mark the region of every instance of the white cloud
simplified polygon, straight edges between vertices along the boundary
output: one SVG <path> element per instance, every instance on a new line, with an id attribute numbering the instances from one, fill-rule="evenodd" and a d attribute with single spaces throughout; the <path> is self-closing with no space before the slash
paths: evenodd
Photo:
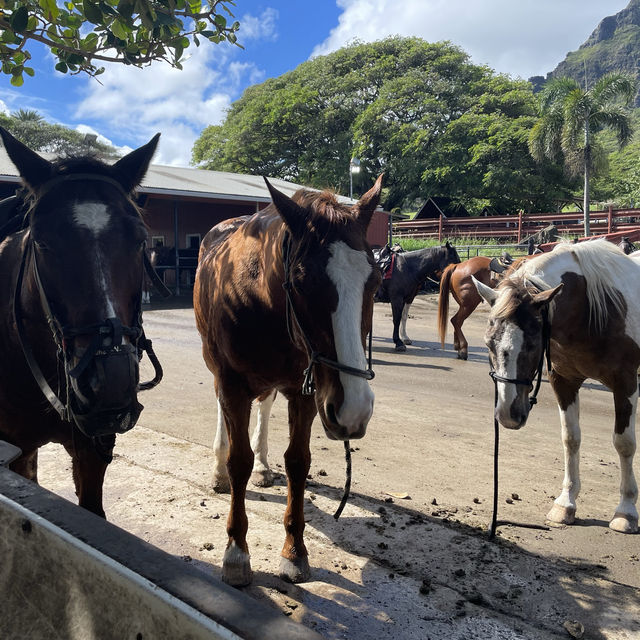
<path id="1" fill-rule="evenodd" d="M 245 86 L 263 80 L 265 74 L 256 63 L 236 60 L 243 50 L 226 44 L 213 46 L 205 42 L 201 47 L 190 46 L 188 50 L 189 58 L 183 62 L 183 70 L 177 70 L 159 61 L 143 69 L 110 65 L 100 79 L 100 83 L 93 80 L 86 81 L 83 97 L 75 110 L 74 117 L 90 123 L 93 129 L 99 129 L 112 138 L 143 144 L 158 131 L 162 133 L 155 159 L 155 163 L 185 166 L 189 164 L 194 142 L 206 126 L 222 122 L 231 103 Z M 278 12 L 267 8 L 258 18 L 247 15 L 242 18 L 242 39 L 275 39 Z"/>
<path id="2" fill-rule="evenodd" d="M 248 14 L 244 15 L 240 20 L 240 28 L 238 32 L 238 37 L 241 42 L 245 42 L 249 40 L 265 40 L 272 41 L 277 39 L 277 33 L 276 26 L 279 15 L 278 11 L 272 8 L 266 8 L 259 17 Z"/>
<path id="3" fill-rule="evenodd" d="M 340 48 L 355 38 L 366 41 L 378 40 L 390 35 L 417 36 L 431 42 L 449 40 L 467 52 L 475 63 L 488 65 L 497 71 L 526 78 L 536 75 L 546 75 L 563 59 L 568 51 L 575 50 L 583 43 L 604 16 L 616 14 L 628 4 L 628 0 L 402 0 L 337 0 L 337 4 L 343 11 L 336 26 L 325 41 L 315 48 L 313 55 L 322 55 Z"/>
<path id="4" fill-rule="evenodd" d="M 10 111 L 4 101 L 0 100 L 0 113 L 2 113 L 6 115 L 9 115 Z"/>

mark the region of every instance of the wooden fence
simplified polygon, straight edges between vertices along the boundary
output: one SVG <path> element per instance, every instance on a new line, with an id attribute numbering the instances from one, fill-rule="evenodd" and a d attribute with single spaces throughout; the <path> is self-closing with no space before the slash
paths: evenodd
<path id="1" fill-rule="evenodd" d="M 583 236 L 584 223 L 582 211 L 571 213 L 549 213 L 529 214 L 521 213 L 505 216 L 450 218 L 441 215 L 439 219 L 419 220 L 397 222 L 393 224 L 393 237 L 437 238 L 440 242 L 444 239 L 465 238 L 498 238 L 507 242 L 521 243 L 529 236 L 552 224 L 556 225 L 560 234 Z M 610 209 L 590 212 L 590 228 L 593 235 L 611 234 L 617 232 L 630 232 L 640 229 L 640 209 Z"/>

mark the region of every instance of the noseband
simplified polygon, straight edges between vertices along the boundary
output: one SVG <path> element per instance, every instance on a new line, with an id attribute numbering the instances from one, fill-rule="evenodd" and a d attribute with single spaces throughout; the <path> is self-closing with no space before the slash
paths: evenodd
<path id="1" fill-rule="evenodd" d="M 505 520 L 497 521 L 498 495 L 498 466 L 499 444 L 499 425 L 495 412 L 498 402 L 498 390 L 497 383 L 500 382 L 531 387 L 535 378 L 536 382 L 533 394 L 529 397 L 530 409 L 537 403 L 537 397 L 541 384 L 542 370 L 546 355 L 547 372 L 552 372 L 550 353 L 550 337 L 551 329 L 546 305 L 542 310 L 542 330 L 541 334 L 542 350 L 536 371 L 531 380 L 511 379 L 497 375 L 493 369 L 489 374 L 494 382 L 494 445 L 493 490 L 493 506 L 492 519 L 489 531 L 489 539 L 494 539 L 497 527 L 508 524 L 526 528 L 549 530 L 546 526 L 518 523 Z"/>
<path id="2" fill-rule="evenodd" d="M 128 356 L 136 352 L 139 360 L 145 350 L 154 368 L 155 374 L 153 380 L 137 385 L 138 392 L 155 387 L 161 381 L 163 374 L 162 368 L 153 350 L 151 340 L 147 339 L 142 328 L 141 291 L 136 306 L 134 323 L 131 327 L 123 325 L 117 317 L 108 318 L 103 322 L 80 327 L 62 326 L 52 310 L 40 276 L 33 241 L 29 238 L 22 256 L 14 293 L 13 310 L 19 341 L 27 363 L 36 382 L 50 404 L 64 421 L 73 422 L 89 437 L 96 435 L 86 431 L 74 417 L 71 398 L 73 391 L 69 378 L 78 379 L 92 361 L 99 359 L 102 365 L 96 369 L 101 382 L 108 383 L 108 359 L 117 356 Z M 63 402 L 50 386 L 37 361 L 25 331 L 20 300 L 29 253 L 31 253 L 34 277 L 40 300 L 40 304 L 57 349 L 57 357 L 63 359 L 66 397 Z M 121 185 L 110 177 L 97 174 L 72 174 L 57 177 L 46 183 L 39 193 L 40 197 L 54 185 L 67 180 L 92 180 L 106 182 L 115 186 L 128 198 Z M 70 342 L 79 335 L 93 336 L 75 368 L 69 368 Z M 153 269 L 145 253 L 144 265 L 148 272 Z M 164 296 L 171 293 L 165 288 L 159 292 Z M 125 335 L 130 340 L 129 344 L 122 344 Z M 150 276 L 154 282 L 157 276 L 154 271 Z M 101 433 L 96 440 L 105 435 Z"/>
<path id="3" fill-rule="evenodd" d="M 313 395 L 316 389 L 313 374 L 314 365 L 319 364 L 346 374 L 371 380 L 376 376 L 372 368 L 372 331 L 368 337 L 368 369 L 361 369 L 349 366 L 324 356 L 315 349 L 303 328 L 295 309 L 291 293 L 292 289 L 290 257 L 291 249 L 291 237 L 288 231 L 284 234 L 282 249 L 283 253 L 284 275 L 285 280 L 282 285 L 286 295 L 286 315 L 287 329 L 292 342 L 295 342 L 290 318 L 293 317 L 305 344 L 309 360 L 308 366 L 304 371 L 304 378 L 302 389 L 302 395 Z"/>

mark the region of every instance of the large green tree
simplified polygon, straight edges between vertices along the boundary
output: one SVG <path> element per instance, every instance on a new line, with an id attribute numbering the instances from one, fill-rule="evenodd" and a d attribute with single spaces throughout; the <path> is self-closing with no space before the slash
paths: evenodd
<path id="1" fill-rule="evenodd" d="M 113 157 L 117 156 L 117 150 L 110 145 L 99 142 L 95 135 L 87 135 L 59 124 L 48 123 L 37 111 L 21 109 L 9 115 L 0 113 L 0 124 L 26 145 L 36 151 L 49 152 L 58 155 L 93 154 L 102 157 Z"/>
<path id="2" fill-rule="evenodd" d="M 552 79 L 539 95 L 540 116 L 531 131 L 529 144 L 531 153 L 538 162 L 563 159 L 570 174 L 581 172 L 584 178 L 583 203 L 585 237 L 590 235 L 590 181 L 601 157 L 597 136 L 605 128 L 612 129 L 620 146 L 625 145 L 632 137 L 631 117 L 628 108 L 636 93 L 635 79 L 626 74 L 610 74 L 602 77 L 589 89 L 583 89 L 575 79 L 565 77 Z"/>
<path id="3" fill-rule="evenodd" d="M 104 71 L 103 63 L 114 62 L 143 67 L 156 60 L 162 60 L 180 69 L 184 51 L 192 42 L 199 46 L 201 40 L 218 43 L 226 40 L 236 44 L 239 22 L 226 19 L 232 17 L 229 7 L 235 5 L 233 0 L 68 0 L 61 2 L 54 0 L 3 0 L 0 4 L 0 61 L 3 73 L 11 75 L 11 84 L 21 87 L 25 75 L 34 76 L 34 68 L 28 65 L 31 58 L 30 46 L 34 41 L 46 45 L 58 60 L 56 67 L 57 71 L 76 73 L 84 72 L 92 76 L 98 75 Z"/>
<path id="4" fill-rule="evenodd" d="M 393 37 L 374 43 L 355 43 L 331 54 L 305 62 L 292 71 L 249 88 L 231 107 L 223 124 L 205 128 L 193 149 L 192 162 L 211 169 L 270 175 L 321 188 L 330 187 L 348 193 L 350 157 L 359 157 L 363 170 L 354 186 L 357 192 L 384 170 L 386 174 L 385 207 L 413 207 L 431 195 L 448 195 L 479 211 L 485 203 L 528 209 L 558 187 L 556 178 L 537 166 L 527 151 L 527 135 L 535 115 L 535 102 L 529 83 L 495 75 L 489 68 L 471 64 L 465 52 L 448 42 L 428 43 L 418 38 Z"/>

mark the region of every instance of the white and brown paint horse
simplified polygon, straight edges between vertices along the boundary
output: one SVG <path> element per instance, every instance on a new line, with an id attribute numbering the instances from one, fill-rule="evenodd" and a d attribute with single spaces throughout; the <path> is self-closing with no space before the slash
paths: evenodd
<path id="1" fill-rule="evenodd" d="M 637 373 L 640 362 L 640 266 L 611 243 L 601 240 L 573 245 L 559 245 L 554 251 L 527 260 L 495 290 L 477 282 L 479 294 L 492 305 L 485 337 L 497 386 L 496 418 L 505 428 L 518 429 L 525 424 L 530 410 L 529 394 L 543 348 L 543 317 L 547 309 L 551 366 L 549 379 L 559 406 L 565 464 L 563 487 L 547 517 L 552 522 L 572 524 L 575 519 L 577 498 L 580 490 L 579 453 L 581 438 L 579 419 L 579 388 L 588 377 L 599 381 L 613 392 L 615 411 L 613 443 L 619 455 L 621 476 L 620 500 L 609 526 L 616 531 L 634 533 L 638 530 L 637 486 L 633 470 L 633 459 L 636 447 L 635 420 L 638 391 Z"/>
<path id="2" fill-rule="evenodd" d="M 194 292 L 195 319 L 203 342 L 203 357 L 213 376 L 220 413 L 230 442 L 227 466 L 231 492 L 231 507 L 227 522 L 228 542 L 223 561 L 223 580 L 233 585 L 247 585 L 252 577 L 246 536 L 248 525 L 244 501 L 254 457 L 249 441 L 248 428 L 252 400 L 278 389 L 288 401 L 290 441 L 284 457 L 288 481 L 288 501 L 284 518 L 285 538 L 279 573 L 282 578 L 294 582 L 306 581 L 310 574 L 307 550 L 304 543 L 304 487 L 310 464 L 310 430 L 315 414 L 319 414 L 327 436 L 338 441 L 363 437 L 374 407 L 364 343 L 372 323 L 373 297 L 381 279 L 366 238 L 366 231 L 380 198 L 382 179 L 351 209 L 339 204 L 332 194 L 300 191 L 291 199 L 268 185 L 273 203 L 218 241 L 215 227 L 202 245 Z M 315 395 L 304 395 L 313 387 L 310 373 L 315 379 Z"/>

